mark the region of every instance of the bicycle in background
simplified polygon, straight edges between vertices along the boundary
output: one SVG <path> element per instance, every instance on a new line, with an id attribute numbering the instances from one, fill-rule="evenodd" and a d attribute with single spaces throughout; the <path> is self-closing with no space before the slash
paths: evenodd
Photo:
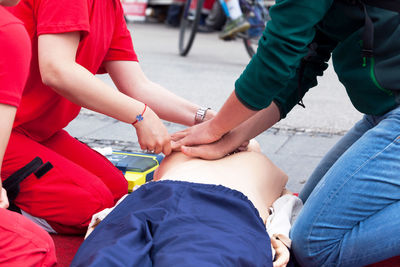
<path id="1" fill-rule="evenodd" d="M 238 0 L 244 17 L 250 22 L 250 28 L 245 32 L 236 34 L 235 37 L 242 39 L 246 50 L 250 57 L 250 58 L 255 54 L 258 45 L 258 41 L 261 36 L 264 29 L 269 18 L 268 8 L 274 3 L 274 1 L 268 0 Z M 182 57 L 188 55 L 194 41 L 199 25 L 201 15 L 201 11 L 203 7 L 204 0 L 187 0 L 185 3 L 180 24 L 179 39 L 179 53 Z"/>

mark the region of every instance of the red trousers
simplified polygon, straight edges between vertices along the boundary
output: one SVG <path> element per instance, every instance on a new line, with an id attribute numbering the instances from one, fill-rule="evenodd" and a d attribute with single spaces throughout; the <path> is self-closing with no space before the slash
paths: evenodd
<path id="1" fill-rule="evenodd" d="M 61 130 L 48 139 L 40 143 L 15 130 L 11 134 L 3 162 L 1 177 L 5 179 L 14 172 L 22 167 L 38 156 L 45 162 L 49 161 L 54 167 L 39 179 L 33 174 L 27 177 L 20 185 L 20 192 L 15 202 L 18 207 L 32 215 L 46 220 L 53 229 L 59 233 L 74 234 L 80 234 L 85 232 L 93 214 L 114 205 L 117 200 L 127 192 L 127 182 L 122 173 L 116 168 L 103 156 L 69 135 L 66 131 Z"/>
<path id="2" fill-rule="evenodd" d="M 34 267 L 49 266 L 56 266 L 56 257 L 54 244 L 52 238 L 44 230 L 28 219 L 17 213 L 4 209 L 0 208 L 0 266 L 10 266 L 17 267 L 30 266 Z"/>

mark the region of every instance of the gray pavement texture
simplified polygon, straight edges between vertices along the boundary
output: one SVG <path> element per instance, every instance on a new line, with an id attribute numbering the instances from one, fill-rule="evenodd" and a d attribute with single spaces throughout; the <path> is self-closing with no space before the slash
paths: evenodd
<path id="1" fill-rule="evenodd" d="M 179 57 L 178 52 L 178 28 L 169 28 L 162 24 L 152 23 L 132 23 L 128 26 L 131 32 L 135 49 L 139 57 L 140 63 L 146 75 L 153 81 L 159 83 L 173 92 L 200 105 L 211 107 L 217 111 L 234 88 L 234 83 L 248 63 L 249 58 L 240 40 L 226 42 L 219 40 L 216 33 L 197 35 L 192 49 L 187 57 Z M 260 144 L 263 152 L 277 165 L 289 175 L 288 188 L 295 192 L 299 192 L 311 173 L 323 156 L 355 122 L 361 118 L 361 114 L 353 108 L 347 96 L 344 88 L 338 81 L 331 65 L 323 77 L 319 78 L 319 85 L 311 90 L 304 99 L 305 109 L 298 106 L 283 120 L 273 127 L 256 138 Z M 81 114 L 66 128 L 72 135 L 93 147 L 100 147 L 111 146 L 113 150 L 140 151 L 134 129 L 130 125 L 82 108 Z M 183 129 L 184 127 L 176 124 L 165 122 L 170 133 Z M 114 86 L 108 75 L 99 75 L 100 79 L 109 84 Z"/>

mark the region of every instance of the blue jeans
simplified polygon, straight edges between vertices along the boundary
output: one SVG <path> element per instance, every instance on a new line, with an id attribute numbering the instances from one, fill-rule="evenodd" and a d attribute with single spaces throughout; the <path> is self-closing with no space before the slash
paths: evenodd
<path id="1" fill-rule="evenodd" d="M 306 202 L 302 211 L 291 230 L 292 248 L 295 257 L 299 264 L 306 267 L 319 266 L 362 266 L 383 260 L 400 254 L 400 106 L 382 116 L 366 116 L 353 127 L 331 150 L 323 159 L 310 178 L 300 196 Z"/>

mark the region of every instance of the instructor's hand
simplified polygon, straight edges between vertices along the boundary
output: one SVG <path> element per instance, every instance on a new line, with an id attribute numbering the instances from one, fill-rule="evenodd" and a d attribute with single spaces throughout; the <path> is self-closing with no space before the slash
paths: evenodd
<path id="1" fill-rule="evenodd" d="M 153 153 L 157 154 L 161 153 L 161 152 L 168 156 L 171 152 L 171 138 L 165 126 L 156 114 L 148 107 L 147 108 L 143 115 L 143 120 L 139 121 L 134 124 L 137 134 L 139 143 L 142 150 L 152 151 Z"/>
<path id="2" fill-rule="evenodd" d="M 0 208 L 5 208 L 6 210 L 9 206 L 9 203 L 6 190 L 3 188 L 1 188 L 0 195 Z M 1 183 L 0 185 L 1 187 Z"/>
<path id="3" fill-rule="evenodd" d="M 174 142 L 173 145 L 173 150 L 178 150 L 182 146 L 192 146 L 212 143 L 218 140 L 222 137 L 223 133 L 219 133 L 213 126 L 213 119 L 198 124 L 179 132 L 174 133 L 171 137 Z"/>
<path id="4" fill-rule="evenodd" d="M 219 159 L 233 152 L 246 151 L 249 141 L 243 139 L 239 132 L 234 130 L 228 133 L 221 138 L 216 141 L 212 143 L 200 145 L 191 146 L 181 145 L 183 146 L 178 145 L 178 142 L 174 142 L 174 137 L 176 134 L 172 135 L 173 143 L 172 141 L 172 146 L 174 150 L 179 150 L 189 157 L 196 157 L 204 159 L 211 160 Z M 182 132 L 176 133 L 178 134 Z"/>

